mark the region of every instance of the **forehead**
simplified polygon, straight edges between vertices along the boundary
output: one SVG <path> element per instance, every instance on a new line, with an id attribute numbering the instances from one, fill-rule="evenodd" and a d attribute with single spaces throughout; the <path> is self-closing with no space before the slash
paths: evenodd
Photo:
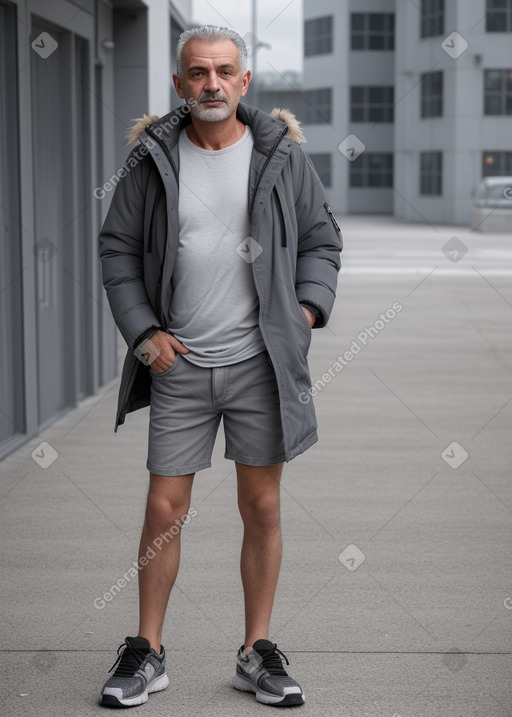
<path id="1" fill-rule="evenodd" d="M 230 63 L 239 66 L 239 52 L 237 47 L 234 42 L 228 39 L 211 42 L 198 39 L 192 39 L 183 47 L 182 58 L 184 68 L 192 66 L 215 66 Z"/>

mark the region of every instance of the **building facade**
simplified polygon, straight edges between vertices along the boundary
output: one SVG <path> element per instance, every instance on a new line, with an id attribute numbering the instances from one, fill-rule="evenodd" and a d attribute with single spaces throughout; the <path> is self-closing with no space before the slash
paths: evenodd
<path id="1" fill-rule="evenodd" d="M 251 94 L 247 98 L 246 102 L 270 114 L 275 107 L 288 109 L 299 118 L 303 115 L 302 78 L 300 73 L 292 70 L 277 74 L 273 71 L 259 72 L 251 80 L 249 90 Z M 256 86 L 256 93 L 253 91 Z"/>
<path id="2" fill-rule="evenodd" d="M 171 3 L 166 0 L 0 0 L 0 180 L 2 241 L 0 271 L 0 458 L 20 445 L 117 375 L 117 334 L 101 283 L 96 239 L 127 151 L 123 137 L 132 118 L 147 112 L 163 114 L 171 108 L 172 38 L 191 21 L 191 1 Z"/>
<path id="3" fill-rule="evenodd" d="M 333 209 L 341 213 L 392 213 L 407 220 L 459 224 L 470 224 L 472 198 L 483 175 L 512 175 L 512 52 L 512 0 L 418 0 L 304 0 L 304 116 L 309 152 L 329 190 Z"/>

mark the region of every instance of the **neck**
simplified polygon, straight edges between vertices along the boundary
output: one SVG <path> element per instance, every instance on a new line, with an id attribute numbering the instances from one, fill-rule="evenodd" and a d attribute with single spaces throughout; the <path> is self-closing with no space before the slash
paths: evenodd
<path id="1" fill-rule="evenodd" d="M 234 112 L 232 115 L 224 120 L 209 122 L 199 119 L 192 115 L 191 118 L 192 122 L 186 129 L 188 138 L 195 144 L 203 149 L 210 150 L 218 150 L 229 146 L 240 140 L 245 131 L 245 126 L 236 116 Z"/>

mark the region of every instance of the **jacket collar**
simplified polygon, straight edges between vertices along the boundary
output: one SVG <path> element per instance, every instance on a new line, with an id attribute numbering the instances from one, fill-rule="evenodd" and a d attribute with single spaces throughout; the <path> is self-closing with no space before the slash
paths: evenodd
<path id="1" fill-rule="evenodd" d="M 258 109 L 240 102 L 237 109 L 237 116 L 242 122 L 250 127 L 253 134 L 255 149 L 266 156 L 273 148 L 286 127 L 289 128 L 286 135 L 298 143 L 306 142 L 300 127 L 300 123 L 290 111 L 275 107 L 270 115 Z M 186 104 L 162 117 L 145 115 L 141 118 L 137 119 L 129 131 L 127 137 L 129 144 L 140 138 L 148 130 L 151 135 L 156 135 L 170 150 L 177 144 L 180 132 L 191 122 L 190 113 Z"/>

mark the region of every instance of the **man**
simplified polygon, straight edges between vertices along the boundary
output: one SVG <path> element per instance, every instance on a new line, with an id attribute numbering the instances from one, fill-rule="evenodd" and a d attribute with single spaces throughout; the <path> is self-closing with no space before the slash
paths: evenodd
<path id="1" fill-rule="evenodd" d="M 175 89 L 186 105 L 160 119 L 144 117 L 131 135 L 143 144 L 130 155 L 99 238 L 104 281 L 114 318 L 129 347 L 122 376 L 116 429 L 128 412 L 150 404 L 148 463 L 150 482 L 139 554 L 144 557 L 153 540 L 188 515 L 194 473 L 210 466 L 211 453 L 221 416 L 226 438 L 226 457 L 235 461 L 239 507 L 244 526 L 241 563 L 245 610 L 245 640 L 237 655 L 234 688 L 255 693 L 257 701 L 270 705 L 296 705 L 304 703 L 303 689 L 284 669 L 280 650 L 267 637 L 281 559 L 279 496 L 282 465 L 317 442 L 316 421 L 312 403 L 303 404 L 297 397 L 311 386 L 307 360 L 312 328 L 326 325 L 334 301 L 341 246 L 340 232 L 313 166 L 299 147 L 302 135 L 293 115 L 281 112 L 289 124 L 240 103 L 250 82 L 245 42 L 230 29 L 207 26 L 183 32 L 178 44 Z M 101 691 L 101 704 L 128 707 L 146 702 L 150 693 L 168 686 L 161 635 L 167 603 L 179 568 L 180 535 L 175 535 L 139 572 L 140 619 L 138 637 L 128 637 L 121 647 L 116 670 Z"/>

